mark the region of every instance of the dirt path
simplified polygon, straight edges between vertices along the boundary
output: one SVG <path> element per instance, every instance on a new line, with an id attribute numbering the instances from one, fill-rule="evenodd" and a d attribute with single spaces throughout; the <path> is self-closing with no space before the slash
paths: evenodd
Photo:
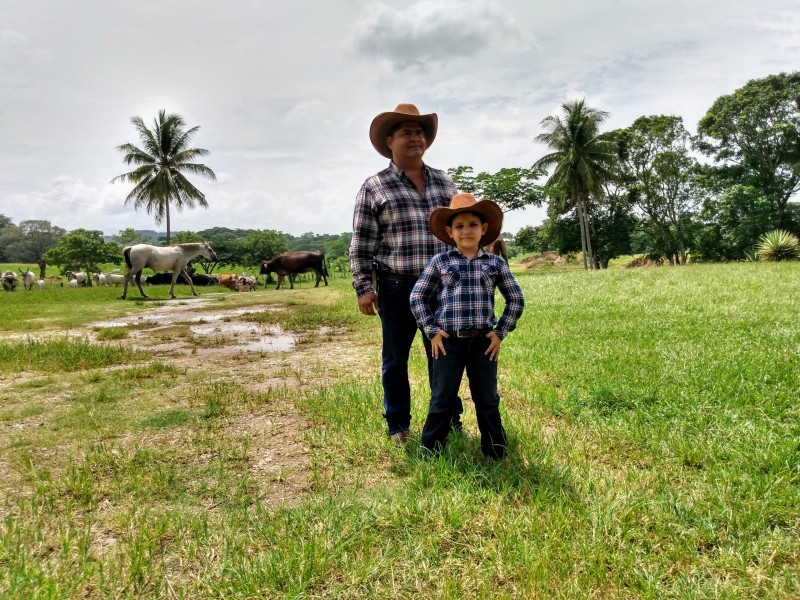
<path id="1" fill-rule="evenodd" d="M 128 327 L 128 336 L 113 343 L 151 351 L 155 359 L 179 368 L 197 369 L 199 364 L 208 375 L 209 383 L 225 382 L 255 391 L 277 390 L 276 400 L 230 422 L 226 427 L 231 433 L 248 438 L 253 476 L 261 485 L 265 505 L 290 504 L 300 501 L 311 488 L 308 450 L 302 435 L 311 426 L 286 397 L 294 389 L 312 389 L 329 384 L 333 373 L 356 372 L 364 366 L 358 360 L 359 354 L 345 331 L 333 331 L 323 328 L 316 332 L 298 334 L 244 319 L 247 315 L 264 311 L 278 311 L 286 309 L 266 304 L 224 309 L 199 299 L 160 306 L 122 318 L 87 324 L 84 335 L 96 338 L 99 330 L 109 327 Z"/>

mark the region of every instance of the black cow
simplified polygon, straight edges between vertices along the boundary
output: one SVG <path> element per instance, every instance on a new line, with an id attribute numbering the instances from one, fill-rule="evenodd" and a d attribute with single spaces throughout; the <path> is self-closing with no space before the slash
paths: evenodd
<path id="1" fill-rule="evenodd" d="M 171 284 L 172 280 L 172 273 L 164 272 L 166 273 L 157 273 L 147 276 L 145 283 L 148 285 L 164 285 Z M 197 273 L 190 274 L 190 276 L 194 285 L 215 285 L 216 281 L 208 275 Z M 181 278 L 175 283 L 185 283 Z"/>
<path id="2" fill-rule="evenodd" d="M 318 251 L 294 251 L 284 253 L 271 260 L 261 262 L 260 273 L 267 275 L 271 272 L 278 274 L 278 283 L 275 289 L 280 289 L 284 276 L 289 276 L 291 289 L 293 289 L 293 275 L 301 273 L 316 272 L 316 282 L 315 287 L 319 286 L 320 278 L 324 279 L 325 285 L 328 286 L 328 274 L 323 253 Z"/>

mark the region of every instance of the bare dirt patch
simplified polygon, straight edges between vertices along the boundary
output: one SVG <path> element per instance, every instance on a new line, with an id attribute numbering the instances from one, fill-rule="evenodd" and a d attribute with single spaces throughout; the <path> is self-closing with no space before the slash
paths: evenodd
<path id="1" fill-rule="evenodd" d="M 525 258 L 519 261 L 519 263 L 529 269 L 537 269 L 556 266 L 564 266 L 568 263 L 568 259 L 554 251 L 549 251 L 537 255 Z"/>
<path id="2" fill-rule="evenodd" d="M 218 382 L 234 384 L 253 391 L 274 391 L 273 400 L 233 419 L 225 428 L 232 435 L 247 437 L 251 472 L 260 489 L 260 496 L 267 506 L 292 505 L 300 501 L 311 490 L 309 450 L 303 438 L 304 434 L 312 425 L 296 409 L 288 397 L 290 391 L 321 386 L 345 372 L 356 372 L 360 365 L 360 353 L 345 333 L 324 328 L 314 332 L 288 332 L 277 326 L 246 321 L 242 317 L 259 312 L 285 309 L 265 304 L 222 310 L 199 300 L 188 304 L 158 306 L 131 317 L 87 324 L 85 334 L 91 337 L 106 327 L 128 327 L 128 335 L 124 338 L 103 343 L 119 344 L 152 352 L 156 361 L 163 361 L 175 367 L 196 370 L 200 364 L 209 377 L 209 383 Z"/>
<path id="3" fill-rule="evenodd" d="M 644 255 L 624 264 L 625 268 L 652 267 L 663 266 L 665 260 L 661 257 L 655 259 L 650 257 L 646 255 Z"/>

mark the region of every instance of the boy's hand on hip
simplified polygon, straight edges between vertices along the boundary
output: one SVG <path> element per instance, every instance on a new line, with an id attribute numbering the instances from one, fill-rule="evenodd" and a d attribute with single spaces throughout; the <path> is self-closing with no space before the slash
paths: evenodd
<path id="1" fill-rule="evenodd" d="M 500 348 L 502 341 L 496 334 L 493 330 L 492 332 L 487 333 L 485 337 L 490 338 L 491 342 L 484 354 L 489 356 L 490 361 L 496 361 L 499 354 Z"/>
<path id="2" fill-rule="evenodd" d="M 441 355 L 446 355 L 446 352 L 444 348 L 443 339 L 449 337 L 449 334 L 440 329 L 431 341 L 431 351 L 433 359 L 438 359 L 441 352 Z"/>

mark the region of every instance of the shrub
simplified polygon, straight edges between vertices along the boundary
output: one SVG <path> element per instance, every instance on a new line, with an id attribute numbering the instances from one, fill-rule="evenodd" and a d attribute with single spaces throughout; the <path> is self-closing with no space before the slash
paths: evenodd
<path id="1" fill-rule="evenodd" d="M 784 230 L 776 229 L 762 235 L 756 248 L 756 252 L 759 260 L 764 261 L 773 261 L 790 260 L 800 258 L 800 240 L 794 235 Z"/>

